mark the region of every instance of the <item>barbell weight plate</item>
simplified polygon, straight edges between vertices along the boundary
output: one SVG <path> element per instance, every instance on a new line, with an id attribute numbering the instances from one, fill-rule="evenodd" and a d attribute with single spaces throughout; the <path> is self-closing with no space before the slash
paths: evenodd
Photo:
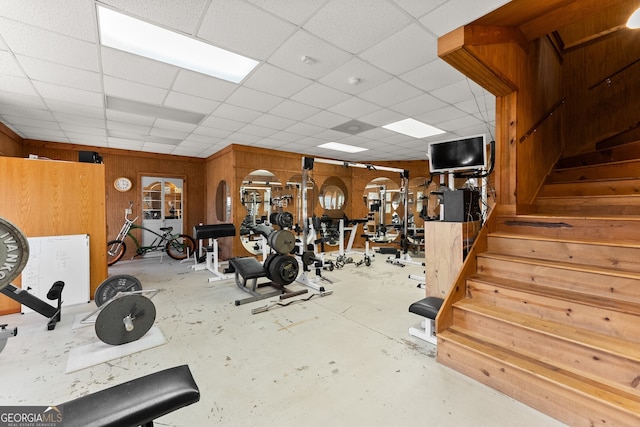
<path id="1" fill-rule="evenodd" d="M 270 233 L 267 240 L 270 247 L 280 254 L 289 254 L 295 249 L 296 239 L 295 235 L 291 231 L 287 230 L 277 230 Z"/>
<path id="2" fill-rule="evenodd" d="M 299 272 L 299 266 L 297 261 L 294 257 L 287 255 L 279 255 L 269 264 L 269 278 L 275 283 L 279 285 L 284 286 L 289 284 L 296 280 Z"/>
<path id="3" fill-rule="evenodd" d="M 94 298 L 97 306 L 101 306 L 116 296 L 118 292 L 125 292 L 142 291 L 142 284 L 138 279 L 130 275 L 115 275 L 108 278 L 101 283 L 96 290 Z"/>
<path id="4" fill-rule="evenodd" d="M 292 228 L 293 224 L 294 221 L 293 216 L 290 212 L 284 211 L 279 213 L 278 214 L 277 219 L 277 223 L 280 227 L 285 228 Z"/>
<path id="5" fill-rule="evenodd" d="M 302 261 L 304 265 L 312 265 L 317 259 L 314 252 L 312 251 L 305 251 L 302 255 Z"/>
<path id="6" fill-rule="evenodd" d="M 24 234 L 17 227 L 7 220 L 0 217 L 0 290 L 8 285 L 19 276 L 26 265 L 29 257 L 29 247 L 28 242 Z"/>
<path id="7" fill-rule="evenodd" d="M 138 294 L 133 294 L 129 295 L 122 295 L 107 302 L 101 309 L 96 319 L 95 326 L 95 332 L 99 339 L 107 344 L 114 345 L 120 345 L 135 341 L 139 339 L 147 333 L 155 321 L 156 314 L 156 310 L 152 301 L 148 298 Z M 129 317 L 132 327 L 128 329 L 125 324 L 125 318 Z"/>

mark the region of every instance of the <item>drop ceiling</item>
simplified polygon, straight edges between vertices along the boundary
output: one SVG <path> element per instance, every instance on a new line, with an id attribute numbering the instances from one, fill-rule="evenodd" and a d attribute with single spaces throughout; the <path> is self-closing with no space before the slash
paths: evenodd
<path id="1" fill-rule="evenodd" d="M 437 38 L 509 2 L 505 0 L 189 0 L 174 1 L 160 0 L 1 0 L 0 5 L 0 121 L 23 138 L 92 146 L 99 152 L 102 147 L 205 158 L 232 144 L 238 144 L 358 162 L 425 159 L 426 142 L 480 134 L 494 135 L 495 97 L 437 57 Z M 239 85 L 99 45 L 96 3 L 259 61 L 258 65 Z M 381 128 L 385 125 L 409 117 L 444 130 L 444 134 L 420 140 Z M 328 141 L 368 148 L 361 153 L 349 154 L 317 148 Z M 363 131 L 349 132 L 354 122 L 363 124 Z"/>

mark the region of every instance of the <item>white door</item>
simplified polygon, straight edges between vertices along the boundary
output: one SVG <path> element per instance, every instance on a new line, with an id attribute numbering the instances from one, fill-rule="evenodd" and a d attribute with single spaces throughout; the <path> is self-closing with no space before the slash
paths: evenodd
<path id="1" fill-rule="evenodd" d="M 142 177 L 142 226 L 162 235 L 161 227 L 173 227 L 172 234 L 181 234 L 183 227 L 183 180 L 178 178 Z M 158 237 L 150 232 L 143 230 L 142 237 L 142 246 L 149 246 L 157 243 Z"/>

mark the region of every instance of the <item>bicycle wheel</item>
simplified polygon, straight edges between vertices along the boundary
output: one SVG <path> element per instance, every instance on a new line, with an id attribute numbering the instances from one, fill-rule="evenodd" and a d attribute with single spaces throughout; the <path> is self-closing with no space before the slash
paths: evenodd
<path id="1" fill-rule="evenodd" d="M 109 267 L 114 264 L 121 259 L 126 251 L 126 246 L 124 242 L 120 240 L 113 240 L 108 242 L 107 247 L 107 263 Z"/>
<path id="2" fill-rule="evenodd" d="M 181 260 L 186 258 L 194 253 L 195 249 L 195 242 L 192 237 L 187 235 L 181 234 L 167 242 L 166 249 L 167 254 L 172 258 L 177 260 Z"/>

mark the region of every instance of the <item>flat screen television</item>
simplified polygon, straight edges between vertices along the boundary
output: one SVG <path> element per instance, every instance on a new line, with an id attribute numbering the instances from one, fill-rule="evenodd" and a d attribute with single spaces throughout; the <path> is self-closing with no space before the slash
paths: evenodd
<path id="1" fill-rule="evenodd" d="M 452 140 L 433 142 L 428 145 L 427 154 L 431 174 L 456 172 L 467 170 L 479 170 L 487 168 L 487 147 L 485 135 L 477 135 Z"/>

